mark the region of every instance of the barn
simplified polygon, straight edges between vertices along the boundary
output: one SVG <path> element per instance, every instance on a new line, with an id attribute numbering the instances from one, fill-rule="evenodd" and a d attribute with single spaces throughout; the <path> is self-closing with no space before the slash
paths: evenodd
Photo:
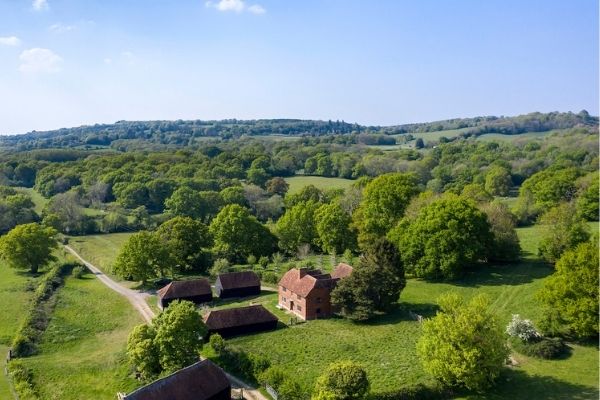
<path id="1" fill-rule="evenodd" d="M 224 371 L 209 360 L 203 360 L 182 369 L 172 374 L 146 385 L 127 395 L 119 394 L 118 399 L 124 400 L 231 400 L 231 385 Z"/>
<path id="2" fill-rule="evenodd" d="M 205 303 L 212 301 L 212 292 L 210 284 L 207 279 L 193 279 L 195 280 L 174 281 L 157 291 L 159 307 L 163 308 L 167 307 L 169 303 L 175 300 L 184 300 L 191 301 L 197 304 Z"/>
<path id="3" fill-rule="evenodd" d="M 261 291 L 261 287 L 260 280 L 257 274 L 252 271 L 243 271 L 241 272 L 236 272 L 220 274 L 218 276 L 215 283 L 215 290 L 218 297 L 223 298 L 242 297 L 259 295 Z"/>
<path id="4" fill-rule="evenodd" d="M 277 329 L 278 318 L 261 305 L 250 306 L 212 311 L 205 316 L 204 321 L 208 329 L 209 334 L 217 333 L 224 337 L 230 337 L 250 333 L 259 332 Z"/>

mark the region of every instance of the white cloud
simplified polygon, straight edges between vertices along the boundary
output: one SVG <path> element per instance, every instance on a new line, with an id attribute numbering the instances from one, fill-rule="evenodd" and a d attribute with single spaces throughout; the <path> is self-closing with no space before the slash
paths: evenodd
<path id="1" fill-rule="evenodd" d="M 52 24 L 49 28 L 50 31 L 58 33 L 62 33 L 71 31 L 77 28 L 73 25 L 65 25 L 61 23 Z"/>
<path id="2" fill-rule="evenodd" d="M 214 8 L 219 11 L 224 12 L 232 12 L 241 13 L 246 11 L 256 15 L 258 15 L 266 13 L 266 9 L 260 5 L 256 4 L 251 5 L 247 5 L 244 0 L 220 0 L 216 2 L 210 1 L 205 2 L 205 6 L 209 8 Z"/>
<path id="3" fill-rule="evenodd" d="M 43 11 L 49 9 L 49 7 L 48 0 L 33 0 L 32 3 L 32 8 L 36 11 Z"/>
<path id="4" fill-rule="evenodd" d="M 62 58 L 49 49 L 39 48 L 33 48 L 24 51 L 21 53 L 20 58 L 21 63 L 18 70 L 25 73 L 55 73 L 60 71 L 63 62 Z"/>
<path id="5" fill-rule="evenodd" d="M 17 37 L 15 36 L 9 36 L 7 37 L 0 37 L 0 45 L 11 46 L 18 46 L 21 44 L 21 40 Z"/>

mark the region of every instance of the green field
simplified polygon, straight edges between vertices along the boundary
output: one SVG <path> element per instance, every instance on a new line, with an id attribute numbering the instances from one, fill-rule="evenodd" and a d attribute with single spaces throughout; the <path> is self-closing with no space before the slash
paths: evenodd
<path id="1" fill-rule="evenodd" d="M 526 140 L 531 139 L 540 139 L 545 137 L 552 133 L 561 132 L 558 130 L 551 131 L 535 132 L 531 132 L 520 134 L 511 135 L 499 134 L 493 134 L 491 133 L 482 135 L 477 137 L 477 140 L 490 141 L 508 141 L 512 142 L 524 139 Z"/>
<path id="2" fill-rule="evenodd" d="M 313 185 L 318 188 L 323 190 L 330 189 L 345 189 L 352 185 L 353 180 L 340 178 L 331 178 L 316 176 L 296 176 L 294 177 L 284 178 L 289 185 L 289 189 L 288 193 L 293 194 L 299 192 L 304 186 Z"/>
<path id="3" fill-rule="evenodd" d="M 435 301 L 441 294 L 453 290 L 468 298 L 476 294 L 484 293 L 490 296 L 493 310 L 497 313 L 503 324 L 508 323 L 512 313 L 520 313 L 523 317 L 538 321 L 541 315 L 540 307 L 534 295 L 541 286 L 544 278 L 552 273 L 552 269 L 535 259 L 539 237 L 539 227 L 518 229 L 526 259 L 515 265 L 482 267 L 480 271 L 474 271 L 462 280 L 451 283 L 431 283 L 411 278 L 401 296 L 401 308 L 395 312 L 365 325 L 357 325 L 342 319 L 313 321 L 272 332 L 235 338 L 230 340 L 231 345 L 269 357 L 275 365 L 280 365 L 299 381 L 305 390 L 310 390 L 316 378 L 329 363 L 341 359 L 351 359 L 362 363 L 369 375 L 374 393 L 381 393 L 420 383 L 429 384 L 433 382 L 422 370 L 415 351 L 415 345 L 420 333 L 420 325 L 408 318 L 405 310 L 411 310 L 429 317 L 435 313 Z M 521 366 L 505 371 L 496 389 L 482 398 L 544 399 L 549 398 L 598 398 L 598 346 L 572 345 L 572 355 L 564 360 L 544 361 L 516 355 Z"/>
<path id="4" fill-rule="evenodd" d="M 25 365 L 33 371 L 34 385 L 41 399 L 108 399 L 115 399 L 117 391 L 129 392 L 139 385 L 129 374 L 124 351 L 128 334 L 135 325 L 143 322 L 138 314 L 124 298 L 114 293 L 91 275 L 87 274 L 83 279 L 68 278 L 65 285 L 58 293 L 58 302 L 49 325 L 42 338 L 38 355 L 23 359 Z"/>
<path id="5" fill-rule="evenodd" d="M 83 236 L 75 236 L 69 237 L 69 245 L 76 251 L 86 260 L 102 270 L 108 275 L 110 275 L 112 264 L 125 241 L 133 234 L 129 232 L 119 233 L 103 234 Z M 115 279 L 116 277 L 111 275 Z"/>
<path id="6" fill-rule="evenodd" d="M 41 194 L 32 188 L 19 187 L 15 189 L 30 196 L 32 200 L 35 205 L 34 210 L 38 215 L 41 215 L 42 211 L 49 200 L 41 195 Z"/>

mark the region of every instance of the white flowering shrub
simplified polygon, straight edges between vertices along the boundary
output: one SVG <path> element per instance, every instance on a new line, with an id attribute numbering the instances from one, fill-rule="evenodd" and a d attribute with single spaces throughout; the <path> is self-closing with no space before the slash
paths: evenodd
<path id="1" fill-rule="evenodd" d="M 507 334 L 512 337 L 517 337 L 523 341 L 530 341 L 541 337 L 540 333 L 538 333 L 530 319 L 522 319 L 518 314 L 512 315 L 512 319 L 507 326 L 506 331 Z"/>

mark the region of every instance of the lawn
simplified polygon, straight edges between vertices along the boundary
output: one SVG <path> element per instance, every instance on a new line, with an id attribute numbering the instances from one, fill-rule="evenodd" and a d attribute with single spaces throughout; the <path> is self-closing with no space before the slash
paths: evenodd
<path id="1" fill-rule="evenodd" d="M 337 178 L 331 178 L 316 176 L 293 176 L 295 177 L 284 178 L 289 185 L 289 193 L 292 194 L 299 192 L 304 186 L 313 185 L 321 190 L 332 189 L 347 189 L 354 181 L 349 179 Z"/>
<path id="2" fill-rule="evenodd" d="M 420 383 L 428 385 L 433 382 L 422 370 L 415 351 L 415 344 L 420 334 L 420 325 L 408 318 L 406 310 L 412 310 L 425 316 L 432 316 L 435 312 L 435 300 L 442 294 L 449 291 L 455 291 L 468 298 L 480 293 L 488 295 L 491 301 L 491 307 L 497 314 L 504 326 L 514 312 L 538 322 L 541 316 L 540 306 L 535 298 L 535 293 L 541 286 L 545 278 L 552 273 L 552 269 L 535 258 L 539 237 L 539 227 L 530 227 L 518 229 L 525 257 L 522 262 L 516 265 L 483 267 L 478 271 L 473 271 L 460 281 L 449 283 L 433 283 L 411 278 L 401 296 L 401 308 L 391 314 L 363 326 L 340 319 L 313 321 L 271 332 L 240 337 L 229 340 L 232 345 L 269 357 L 273 364 L 281 366 L 297 379 L 306 391 L 313 387 L 316 378 L 329 363 L 342 359 L 352 359 L 362 364 L 368 372 L 374 393 L 381 393 Z M 530 399 L 563 398 L 596 399 L 598 395 L 598 346 L 585 346 L 572 344 L 572 353 L 567 359 L 546 361 L 515 355 L 521 366 L 511 369 L 507 369 L 500 379 L 497 388 L 483 398 L 501 398 Z M 471 395 L 465 398 L 481 398 Z"/>
<path id="3" fill-rule="evenodd" d="M 33 371 L 34 384 L 42 399 L 115 399 L 117 391 L 128 392 L 139 385 L 129 374 L 125 356 L 125 349 L 127 337 L 134 325 L 144 322 L 127 300 L 111 291 L 90 274 L 86 274 L 82 279 L 68 278 L 65 285 L 58 293 L 58 302 L 49 325 L 42 338 L 38 355 L 23 359 L 26 365 Z"/>
<path id="4" fill-rule="evenodd" d="M 87 261 L 99 268 L 109 276 L 112 265 L 125 241 L 133 234 L 129 232 L 124 233 L 100 234 L 96 235 L 78 236 L 69 237 L 69 245 L 83 257 Z M 119 279 L 111 275 L 113 279 L 119 280 Z"/>

